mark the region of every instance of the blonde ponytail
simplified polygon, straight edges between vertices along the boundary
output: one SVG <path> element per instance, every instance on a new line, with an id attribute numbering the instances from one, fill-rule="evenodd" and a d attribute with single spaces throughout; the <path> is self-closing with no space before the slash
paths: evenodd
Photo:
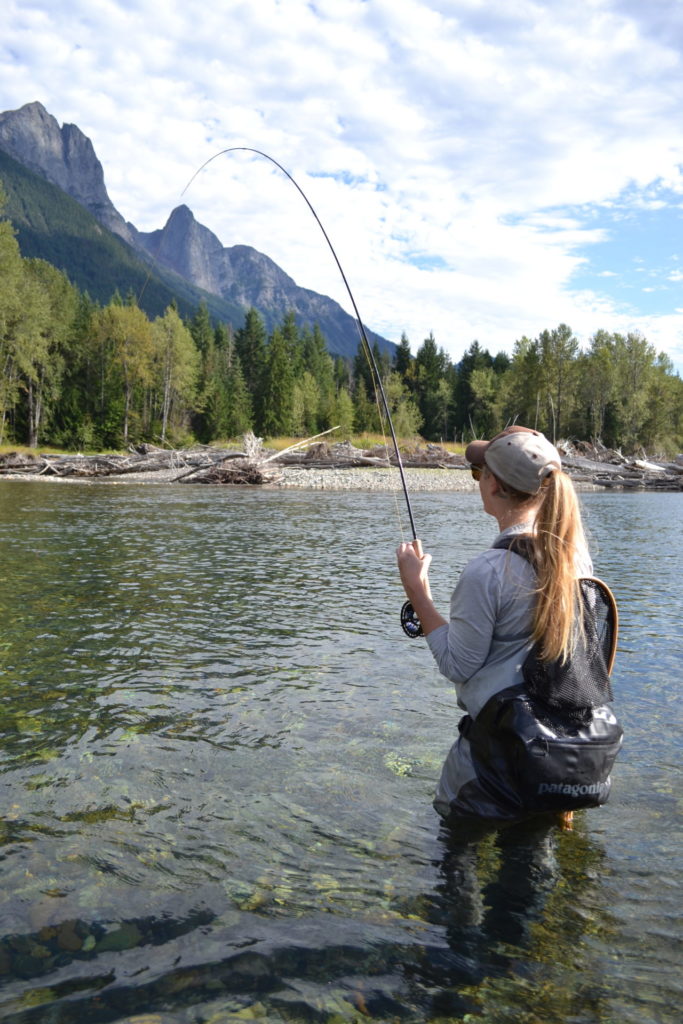
<path id="1" fill-rule="evenodd" d="M 586 545 L 578 500 L 571 479 L 562 471 L 554 471 L 547 478 L 542 490 L 542 501 L 535 521 L 534 556 L 538 579 L 538 595 L 534 617 L 533 641 L 539 645 L 539 655 L 543 661 L 566 660 L 571 652 L 577 629 L 581 627 L 581 618 L 578 614 L 580 595 L 577 573 L 578 556 L 585 550 Z"/>

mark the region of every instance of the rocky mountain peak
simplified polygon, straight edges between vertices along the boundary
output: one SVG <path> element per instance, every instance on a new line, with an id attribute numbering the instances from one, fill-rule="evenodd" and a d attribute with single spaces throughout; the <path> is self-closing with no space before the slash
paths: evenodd
<path id="1" fill-rule="evenodd" d="M 136 232 L 136 243 L 157 261 L 208 292 L 220 294 L 223 282 L 222 263 L 223 246 L 218 238 L 209 229 L 197 222 L 191 210 L 183 204 L 172 211 L 163 229 L 148 233 Z"/>
<path id="2" fill-rule="evenodd" d="M 0 147 L 16 160 L 70 195 L 93 214 L 101 224 L 127 241 L 131 241 L 129 228 L 110 200 L 105 187 L 103 170 L 91 142 L 75 124 L 64 124 L 61 129 L 56 119 L 36 100 L 16 110 L 0 113 Z"/>

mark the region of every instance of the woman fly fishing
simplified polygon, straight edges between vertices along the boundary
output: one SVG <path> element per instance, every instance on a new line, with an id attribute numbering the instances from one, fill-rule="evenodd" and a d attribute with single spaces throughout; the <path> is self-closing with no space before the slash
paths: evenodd
<path id="1" fill-rule="evenodd" d="M 542 663 L 566 665 L 574 649 L 582 600 L 579 578 L 591 576 L 592 567 L 572 480 L 563 472 L 559 452 L 539 431 L 513 425 L 489 441 L 473 441 L 464 453 L 478 485 L 484 511 L 496 520 L 500 531 L 492 547 L 472 559 L 464 569 L 452 595 L 448 621 L 439 613 L 432 599 L 428 575 L 432 556 L 422 553 L 419 544 L 402 543 L 396 551 L 401 580 L 440 672 L 454 683 L 459 706 L 466 712 L 465 721 L 472 726 L 493 697 L 523 683 L 523 664 L 533 646 Z M 514 778 L 504 779 L 501 788 L 490 785 L 478 762 L 478 754 L 461 723 L 460 733 L 446 757 L 433 804 L 448 824 L 467 817 L 509 822 L 524 817 Z M 582 792 L 584 803 L 576 803 L 555 784 L 554 807 L 570 820 L 570 808 L 603 802 L 610 787 L 607 781 L 597 798 Z M 500 776 L 500 758 L 494 767 Z"/>

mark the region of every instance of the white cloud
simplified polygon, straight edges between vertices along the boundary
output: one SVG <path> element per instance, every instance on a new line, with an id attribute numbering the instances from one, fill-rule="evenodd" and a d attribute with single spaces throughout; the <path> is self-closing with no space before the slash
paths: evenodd
<path id="1" fill-rule="evenodd" d="M 578 330 L 616 329 L 629 314 L 597 292 L 574 292 L 570 281 L 590 246 L 605 236 L 566 210 L 580 205 L 616 204 L 628 192 L 629 210 L 658 207 L 663 201 L 657 185 L 683 196 L 683 143 L 680 15 L 674 4 L 600 0 L 571 5 L 554 1 L 400 0 L 259 0 L 258 4 L 229 0 L 218 6 L 168 0 L 162 11 L 152 0 L 11 0 L 0 45 L 0 92 L 5 110 L 39 99 L 59 121 L 75 122 L 93 140 L 113 202 L 124 216 L 145 231 L 162 225 L 197 167 L 223 148 L 240 144 L 268 151 L 291 172 L 309 196 L 336 247 L 366 324 L 396 341 L 405 328 L 415 348 L 431 330 L 456 359 L 475 336 L 493 351 L 563 320 Z M 350 308 L 342 283 L 316 224 L 292 186 L 265 161 L 234 153 L 212 162 L 182 198 L 226 246 L 242 241 L 266 252 L 301 284 L 331 295 Z M 674 315 L 641 321 L 665 339 L 667 352 L 680 351 L 683 321 Z"/>

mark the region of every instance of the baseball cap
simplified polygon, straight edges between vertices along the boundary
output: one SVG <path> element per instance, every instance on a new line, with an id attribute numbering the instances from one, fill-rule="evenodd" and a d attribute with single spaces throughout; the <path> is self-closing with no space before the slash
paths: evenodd
<path id="1" fill-rule="evenodd" d="M 558 451 L 541 432 L 516 425 L 507 428 L 489 441 L 479 440 L 470 443 L 465 452 L 465 458 L 471 465 L 480 466 L 485 465 L 504 483 L 524 494 L 537 494 L 545 477 L 554 470 L 561 470 L 561 459 Z"/>

